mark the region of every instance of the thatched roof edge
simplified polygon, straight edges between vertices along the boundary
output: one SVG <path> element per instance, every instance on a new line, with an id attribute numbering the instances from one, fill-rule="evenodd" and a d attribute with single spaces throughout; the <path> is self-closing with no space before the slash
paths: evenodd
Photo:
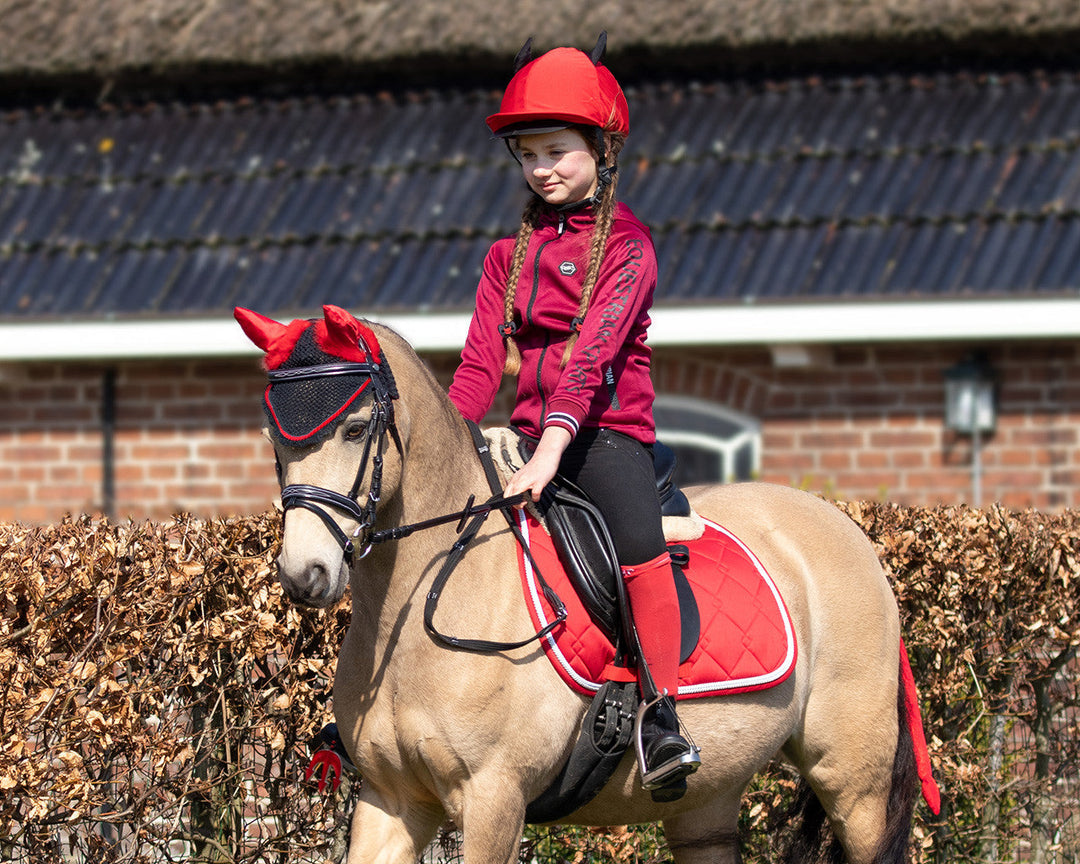
<path id="1" fill-rule="evenodd" d="M 417 58 L 425 58 L 424 66 L 486 71 L 506 65 L 526 36 L 533 35 L 540 50 L 559 44 L 590 45 L 600 30 L 607 29 L 613 57 L 630 57 L 644 63 L 711 62 L 719 66 L 759 56 L 775 63 L 785 55 L 874 54 L 900 57 L 921 46 L 934 54 L 1036 52 L 1059 54 L 1080 47 L 1080 4 L 1073 0 L 680 0 L 661 3 L 650 0 L 526 0 L 508 5 L 481 0 L 458 0 L 453 4 L 431 0 L 334 0 L 147 0 L 0 0 L 0 77 L 7 79 L 177 77 L 208 69 L 230 69 L 271 74 L 280 70 L 325 68 L 396 70 L 406 77 Z"/>

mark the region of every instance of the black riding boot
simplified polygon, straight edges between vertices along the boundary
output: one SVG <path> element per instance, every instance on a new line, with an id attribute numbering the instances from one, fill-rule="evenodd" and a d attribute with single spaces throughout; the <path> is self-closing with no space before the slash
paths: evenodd
<path id="1" fill-rule="evenodd" d="M 641 732 L 645 769 L 642 774 L 643 787 L 652 791 L 653 800 L 660 802 L 674 801 L 682 797 L 686 790 L 686 777 L 700 766 L 700 752 L 681 735 L 675 711 L 675 700 L 669 696 L 663 696 L 648 712 L 641 722 Z"/>

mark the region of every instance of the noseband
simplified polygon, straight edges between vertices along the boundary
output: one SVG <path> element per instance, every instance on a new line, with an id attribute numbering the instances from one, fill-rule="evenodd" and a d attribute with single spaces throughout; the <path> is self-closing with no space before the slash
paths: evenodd
<path id="1" fill-rule="evenodd" d="M 368 537 L 374 524 L 381 491 L 383 465 L 388 435 L 392 437 L 400 455 L 404 455 L 402 445 L 395 423 L 393 401 L 395 394 L 384 381 L 380 364 L 371 362 L 342 362 L 268 371 L 270 384 L 343 375 L 365 375 L 371 383 L 374 395 L 371 418 L 368 423 L 363 454 L 352 485 L 347 495 L 322 487 L 306 484 L 291 484 L 282 488 L 281 499 L 284 513 L 298 507 L 311 511 L 321 519 L 341 546 L 346 564 L 351 566 L 356 548 L 354 540 L 363 534 L 363 556 L 370 548 Z M 357 527 L 351 536 L 345 533 L 327 508 L 339 511 L 357 522 Z M 358 500 L 360 488 L 370 459 L 372 464 L 368 493 L 362 507 Z"/>

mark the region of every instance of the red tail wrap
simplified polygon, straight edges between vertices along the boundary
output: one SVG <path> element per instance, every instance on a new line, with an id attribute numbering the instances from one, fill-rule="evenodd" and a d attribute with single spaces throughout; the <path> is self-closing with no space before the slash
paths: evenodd
<path id="1" fill-rule="evenodd" d="M 936 815 L 940 813 L 941 797 L 939 788 L 933 777 L 925 736 L 914 678 L 906 648 L 901 638 L 900 651 L 902 684 L 904 689 L 906 712 L 912 740 L 917 770 L 922 786 L 923 797 L 931 811 Z"/>

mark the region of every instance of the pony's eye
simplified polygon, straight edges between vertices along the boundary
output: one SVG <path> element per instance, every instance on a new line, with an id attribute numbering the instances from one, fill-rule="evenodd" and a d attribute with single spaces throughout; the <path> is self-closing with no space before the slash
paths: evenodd
<path id="1" fill-rule="evenodd" d="M 348 440 L 357 440 L 364 436 L 366 429 L 366 425 L 359 421 L 352 421 L 347 424 L 345 428 L 345 438 Z"/>

